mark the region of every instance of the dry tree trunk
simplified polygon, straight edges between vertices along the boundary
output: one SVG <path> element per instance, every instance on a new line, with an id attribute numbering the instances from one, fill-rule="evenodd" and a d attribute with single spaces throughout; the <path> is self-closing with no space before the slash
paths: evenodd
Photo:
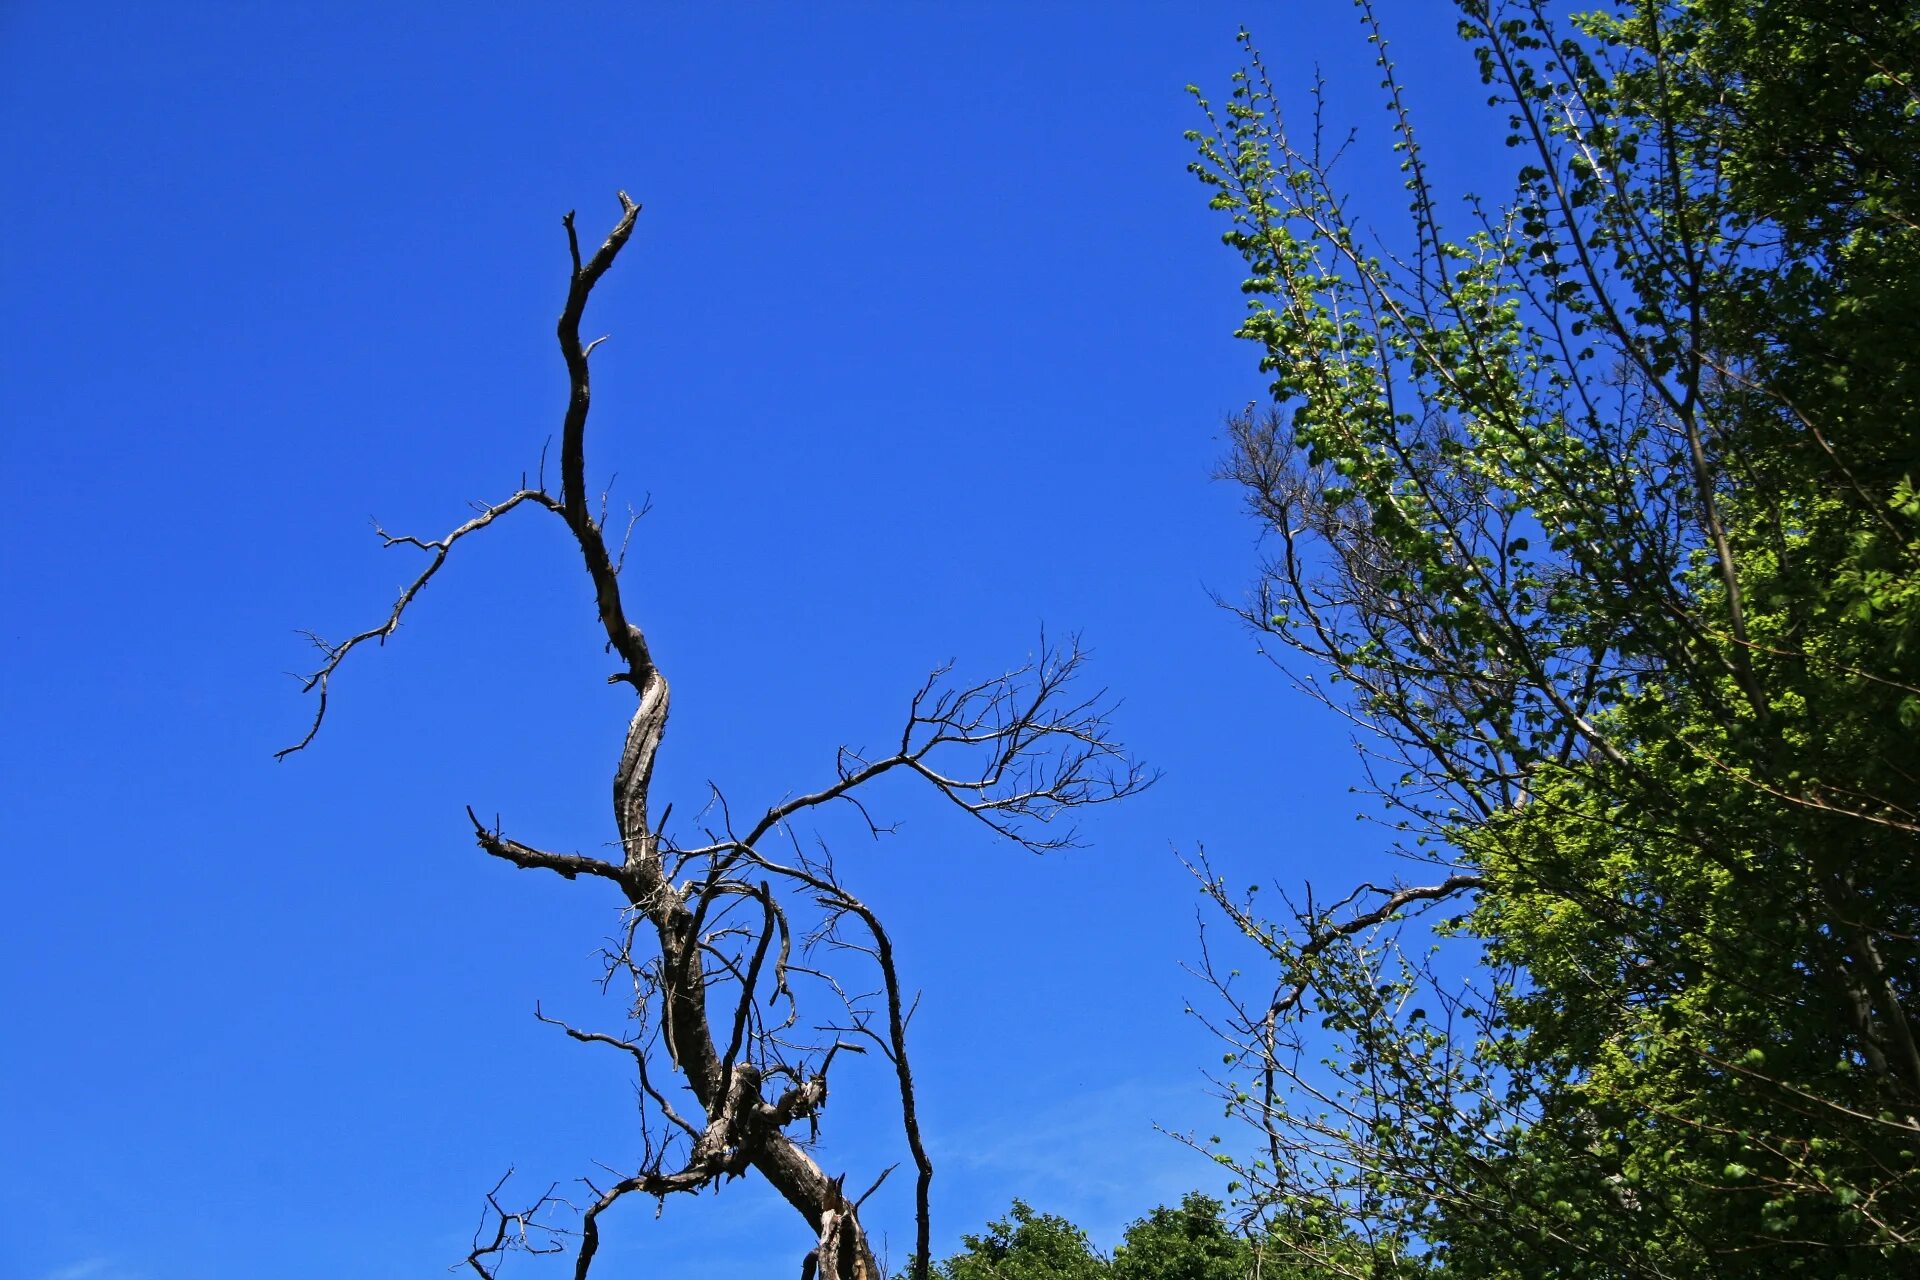
<path id="1" fill-rule="evenodd" d="M 505 1209 L 496 1184 L 467 1264 L 490 1279 L 508 1252 L 573 1253 L 575 1280 L 585 1280 L 600 1245 L 600 1215 L 631 1192 L 663 1199 L 756 1171 L 799 1213 L 813 1233 L 802 1274 L 820 1280 L 880 1280 L 883 1275 L 859 1208 L 891 1167 L 853 1198 L 810 1152 L 837 1054 L 876 1052 L 890 1064 L 904 1136 L 916 1173 L 915 1273 L 924 1277 L 928 1263 L 930 1162 L 922 1140 L 905 1035 L 914 1004 L 900 986 L 891 939 L 875 912 L 842 885 L 829 853 L 804 851 L 790 821 L 820 806 L 847 800 L 874 834 L 881 833 L 856 792 L 885 773 L 914 774 L 994 831 L 1036 852 L 1069 846 L 1073 833 L 1044 828 L 1071 809 L 1129 795 L 1151 781 L 1110 738 L 1103 695 L 1073 701 L 1065 693 L 1084 656 L 1077 646 L 1042 652 L 1023 668 L 971 686 L 949 685 L 939 669 L 912 697 L 897 749 L 872 760 L 842 748 L 829 783 L 775 804 L 742 831 L 720 801 L 721 826 L 696 847 L 678 845 L 649 814 L 652 769 L 668 723 L 669 689 L 640 626 L 628 617 L 620 588 L 621 567 L 587 501 L 584 448 L 593 343 L 582 344 L 579 328 L 589 295 L 630 239 L 640 206 L 621 192 L 622 216 L 600 248 L 584 261 L 571 212 L 564 219 L 573 270 L 557 333 L 571 384 L 562 430 L 560 495 L 525 486 L 436 541 L 381 533 L 387 545 L 413 546 L 431 557 L 380 625 L 334 644 L 312 637 L 325 659 L 305 683 L 318 699 L 311 728 L 282 758 L 311 744 L 325 716 L 329 683 L 347 654 L 368 641 L 383 643 L 459 541 L 519 506 L 542 508 L 564 521 L 581 552 L 609 647 L 622 665 L 608 680 L 631 686 L 637 698 L 612 787 L 620 860 L 541 850 L 468 816 L 481 849 L 514 865 L 613 881 L 627 904 L 623 940 L 607 954 L 608 976 L 632 983 L 634 1031 L 619 1036 L 556 1024 L 577 1041 L 608 1045 L 633 1057 L 642 1099 L 643 1160 L 633 1173 L 604 1188 L 582 1179 L 590 1197 L 574 1227 L 558 1219 L 574 1206 L 553 1187 L 526 1208 Z M 813 959 L 826 949 L 877 974 L 880 988 L 870 997 Z M 802 1026 L 800 993 L 826 1000 L 828 1013 Z M 805 1120 L 806 1141 L 790 1131 Z"/>

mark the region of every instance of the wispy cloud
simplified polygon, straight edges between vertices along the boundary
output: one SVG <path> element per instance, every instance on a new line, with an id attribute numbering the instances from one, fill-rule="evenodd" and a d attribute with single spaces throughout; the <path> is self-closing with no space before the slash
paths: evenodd
<path id="1" fill-rule="evenodd" d="M 144 1280 L 143 1273 L 122 1265 L 108 1257 L 91 1257 L 55 1269 L 44 1274 L 40 1280 Z"/>
<path id="2" fill-rule="evenodd" d="M 1115 1243 L 1126 1225 L 1159 1204 L 1174 1203 L 1194 1188 L 1217 1192 L 1224 1181 L 1217 1167 L 1154 1127 L 1158 1124 L 1176 1132 L 1205 1122 L 1218 1111 L 1197 1089 L 1136 1081 L 1121 1081 L 1067 1095 L 1058 1106 L 1015 1127 L 966 1135 L 934 1152 L 935 1165 L 966 1185 L 960 1196 L 975 1212 L 984 1203 L 997 1215 L 1014 1196 L 1074 1221 L 1105 1248 Z M 963 1228 L 977 1231 L 984 1218 Z"/>

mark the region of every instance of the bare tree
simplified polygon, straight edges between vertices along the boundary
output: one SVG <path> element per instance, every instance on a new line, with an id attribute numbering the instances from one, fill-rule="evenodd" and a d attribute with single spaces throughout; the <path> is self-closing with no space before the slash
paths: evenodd
<path id="1" fill-rule="evenodd" d="M 821 1280 L 878 1280 L 882 1274 L 859 1210 L 892 1167 L 851 1193 L 813 1151 L 833 1066 L 841 1053 L 877 1053 L 890 1067 L 904 1138 L 915 1172 L 915 1271 L 927 1274 L 931 1165 L 922 1136 L 906 1033 L 917 1000 L 902 987 L 892 939 L 878 915 L 843 883 L 827 847 L 805 845 L 791 823 L 814 809 L 844 801 L 875 835 L 885 830 L 862 800 L 871 783 L 889 774 L 917 777 L 965 814 L 1030 851 L 1057 849 L 1073 843 L 1069 811 L 1131 795 L 1150 780 L 1109 735 L 1105 695 L 1076 697 L 1070 687 L 1085 658 L 1077 644 L 1042 651 L 1021 669 L 973 684 L 954 683 L 942 667 L 911 695 L 897 741 L 882 755 L 839 750 L 831 779 L 739 822 L 716 789 L 697 840 L 682 840 L 667 830 L 672 806 L 651 817 L 651 778 L 668 718 L 669 686 L 620 591 L 624 550 L 613 552 L 587 498 L 585 449 L 593 342 L 582 343 L 579 328 L 590 294 L 629 240 L 640 208 L 622 191 L 622 215 L 601 247 L 584 259 L 571 212 L 563 219 L 573 268 L 557 332 L 571 387 L 562 427 L 559 495 L 539 481 L 489 505 L 439 540 L 381 534 L 387 546 L 412 546 L 430 557 L 380 624 L 334 644 L 312 637 L 324 657 L 304 686 L 318 698 L 311 728 L 283 757 L 309 746 L 324 719 L 331 680 L 356 648 L 385 641 L 458 544 L 519 506 L 544 510 L 564 521 L 582 555 L 609 650 L 621 664 L 608 683 L 629 685 L 637 699 L 612 784 L 618 858 L 537 849 L 467 811 L 480 849 L 519 867 L 609 881 L 625 902 L 619 937 L 606 950 L 606 981 L 631 988 L 631 1023 L 622 1035 L 558 1025 L 573 1038 L 631 1056 L 640 1092 L 643 1159 L 605 1186 L 583 1178 L 584 1206 L 551 1188 L 524 1208 L 507 1207 L 496 1184 L 466 1264 L 490 1278 L 509 1252 L 573 1253 L 576 1280 L 587 1277 L 601 1242 L 601 1215 L 633 1192 L 660 1199 L 756 1171 L 801 1215 L 814 1235 L 801 1274 Z"/>

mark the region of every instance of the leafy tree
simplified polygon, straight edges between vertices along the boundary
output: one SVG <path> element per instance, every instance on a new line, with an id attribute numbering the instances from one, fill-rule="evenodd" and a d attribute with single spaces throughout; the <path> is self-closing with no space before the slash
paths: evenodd
<path id="1" fill-rule="evenodd" d="M 1306 1280 L 1321 1273 L 1277 1240 L 1249 1240 L 1224 1221 L 1222 1203 L 1196 1191 L 1185 1196 L 1178 1207 L 1159 1206 L 1128 1226 L 1110 1261 L 1102 1256 L 1079 1227 L 1056 1215 L 1038 1213 L 1016 1198 L 1007 1218 L 990 1222 L 986 1234 L 963 1236 L 964 1250 L 934 1267 L 941 1280 L 1238 1280 L 1257 1276 L 1269 1280 Z"/>
<path id="2" fill-rule="evenodd" d="M 1253 1273 L 1254 1247 L 1229 1229 L 1221 1217 L 1223 1207 L 1220 1202 L 1197 1192 L 1186 1195 L 1178 1208 L 1158 1207 L 1130 1226 L 1114 1256 L 1111 1273 L 1114 1280 L 1239 1280 Z"/>
<path id="3" fill-rule="evenodd" d="M 1331 1243 L 1366 1239 L 1367 1257 L 1326 1258 L 1343 1275 L 1412 1267 L 1468 1276 L 1879 1275 L 1920 1263 L 1920 752 L 1920 417 L 1920 234 L 1912 157 L 1920 152 L 1920 9 L 1907 2 L 1634 0 L 1559 28 L 1541 0 L 1460 0 L 1461 25 L 1523 160 L 1512 197 L 1498 208 L 1469 200 L 1453 237 L 1371 8 L 1359 6 L 1378 53 L 1411 208 L 1407 244 L 1392 253 L 1352 221 L 1319 138 L 1290 134 L 1257 53 L 1202 133 L 1196 165 L 1250 270 L 1244 335 L 1262 345 L 1276 406 L 1234 418 L 1230 470 L 1277 547 L 1249 619 L 1328 672 L 1300 679 L 1372 732 L 1367 765 L 1407 855 L 1437 864 L 1434 878 L 1294 905 L 1279 919 L 1208 879 L 1231 921 L 1280 962 L 1273 992 L 1256 999 L 1219 974 L 1239 1073 L 1227 1101 L 1261 1136 L 1257 1155 L 1227 1156 L 1257 1201 Z M 1436 932 L 1468 948 L 1478 967 L 1464 984 L 1398 927 L 1410 911 L 1457 903 Z M 1333 1036 L 1324 1061 L 1307 1052 L 1314 1025 Z"/>
<path id="4" fill-rule="evenodd" d="M 1112 1274 L 1108 1262 L 1093 1247 L 1085 1232 L 1059 1215 L 1036 1213 L 1025 1201 L 1015 1198 L 1006 1218 L 991 1221 L 983 1235 L 963 1235 L 963 1251 L 934 1266 L 934 1274 L 944 1280 L 1104 1280 Z"/>

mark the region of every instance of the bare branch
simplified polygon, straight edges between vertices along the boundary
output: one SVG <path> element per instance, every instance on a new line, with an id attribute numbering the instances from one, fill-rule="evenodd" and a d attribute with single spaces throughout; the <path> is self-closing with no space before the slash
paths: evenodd
<path id="1" fill-rule="evenodd" d="M 528 1207 L 516 1210 L 503 1209 L 498 1196 L 515 1172 L 511 1166 L 487 1195 L 488 1215 L 476 1230 L 472 1248 L 463 1262 L 486 1280 L 494 1280 L 498 1270 L 498 1261 L 490 1270 L 485 1260 L 502 1258 L 506 1253 L 517 1252 L 538 1255 L 563 1253 L 565 1230 L 540 1222 L 540 1215 L 556 1206 L 565 1208 L 566 1202 L 554 1194 L 558 1184 L 552 1185 Z M 493 1228 L 492 1237 L 486 1237 L 489 1217 Z"/>
<path id="2" fill-rule="evenodd" d="M 626 883 L 624 867 L 603 860 L 576 854 L 563 854 L 547 852 L 503 836 L 498 827 L 488 828 L 469 805 L 466 811 L 474 830 L 479 847 L 489 854 L 524 868 L 549 870 L 569 880 L 583 874 L 609 879 L 622 884 Z"/>
<path id="3" fill-rule="evenodd" d="M 277 761 L 306 748 L 317 735 L 328 706 L 329 683 L 336 669 L 355 648 L 372 640 L 381 644 L 398 629 L 405 610 L 444 564 L 455 542 L 490 525 L 493 521 L 523 503 L 532 502 L 558 511 L 557 504 L 543 491 L 523 488 L 502 502 L 480 508 L 478 514 L 438 540 L 429 541 L 410 536 L 394 536 L 375 526 L 385 546 L 406 545 L 430 552 L 431 557 L 426 567 L 402 590 L 384 623 L 332 644 L 309 632 L 308 637 L 326 658 L 320 667 L 304 678 L 302 692 L 317 691 L 316 712 L 309 729 L 300 741 L 274 753 Z"/>

